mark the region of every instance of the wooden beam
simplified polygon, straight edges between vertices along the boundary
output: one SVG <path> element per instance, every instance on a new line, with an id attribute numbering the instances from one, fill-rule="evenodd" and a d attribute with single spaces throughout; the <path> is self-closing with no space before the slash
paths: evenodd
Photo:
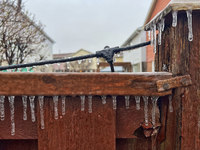
<path id="1" fill-rule="evenodd" d="M 163 80 L 159 80 L 156 82 L 158 89 L 159 92 L 161 92 L 169 90 L 174 88 L 178 88 L 179 87 L 192 85 L 192 83 L 190 75 L 184 75 L 186 76 L 181 76 L 169 79 Z"/>
<path id="2" fill-rule="evenodd" d="M 157 89 L 156 81 L 160 80 L 169 79 L 173 76 L 169 73 L 0 73 L 0 95 L 43 95 L 47 96 L 58 95 L 67 95 L 71 96 L 82 95 L 138 95 L 143 96 L 141 95 L 152 96 L 163 96 L 171 94 L 171 91 L 158 92 Z"/>

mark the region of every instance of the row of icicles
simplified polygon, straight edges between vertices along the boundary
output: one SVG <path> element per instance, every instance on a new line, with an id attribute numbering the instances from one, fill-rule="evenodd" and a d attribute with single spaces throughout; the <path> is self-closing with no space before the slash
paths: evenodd
<path id="1" fill-rule="evenodd" d="M 156 34 L 157 30 L 155 29 L 158 29 L 158 45 L 161 45 L 162 32 L 164 31 L 165 25 L 165 18 L 161 18 L 160 20 L 161 21 L 156 24 L 154 20 L 150 27 L 150 30 L 152 30 L 148 32 L 149 40 L 151 40 L 151 46 L 154 46 L 154 48 L 153 52 L 156 53 L 156 40 L 157 36 L 156 38 L 157 32 Z M 192 9 L 188 9 L 190 10 L 186 10 L 186 12 L 188 20 L 188 30 L 189 28 L 188 39 L 189 41 L 193 41 L 193 37 L 192 24 Z M 175 27 L 177 26 L 177 16 L 178 12 L 177 10 L 173 10 L 172 13 L 172 26 Z"/>
<path id="2" fill-rule="evenodd" d="M 11 135 L 14 135 L 15 133 L 14 111 L 14 102 L 15 96 L 8 96 L 9 104 L 10 108 L 11 120 Z M 38 96 L 40 112 L 41 125 L 41 129 L 43 129 L 45 128 L 44 121 L 44 109 L 43 111 L 44 103 L 44 96 Z M 31 114 L 31 118 L 32 122 L 35 122 L 36 119 L 35 114 L 35 103 L 34 105 L 35 96 L 29 96 L 30 106 Z M 147 96 L 142 96 L 145 106 L 144 104 L 145 123 L 146 127 L 148 124 L 148 101 L 149 97 Z M 152 96 L 151 99 L 153 105 L 152 108 L 152 121 L 153 127 L 155 124 L 155 112 L 157 101 L 159 97 L 157 96 Z M 5 118 L 4 102 L 5 96 L 0 96 L 0 116 L 2 122 Z M 23 110 L 23 120 L 27 120 L 27 101 L 28 97 L 26 96 L 22 96 Z M 54 118 L 57 119 L 58 119 L 58 97 L 60 96 L 53 96 L 54 108 Z M 92 95 L 88 96 L 88 109 L 89 113 L 92 113 Z M 85 109 L 85 96 L 80 96 L 81 104 L 81 111 L 84 111 Z M 61 97 L 62 103 L 62 115 L 65 115 L 65 103 L 66 97 L 64 96 Z M 136 105 L 136 109 L 139 110 L 140 108 L 140 102 L 141 96 L 135 96 Z M 112 96 L 113 102 L 113 109 L 117 110 L 117 96 Z M 172 97 L 173 96 L 169 95 L 169 111 L 172 112 L 173 112 L 172 101 Z M 130 96 L 125 96 L 125 103 L 126 109 L 129 109 L 129 106 Z M 106 95 L 102 95 L 101 97 L 103 105 L 104 104 L 106 104 Z"/>

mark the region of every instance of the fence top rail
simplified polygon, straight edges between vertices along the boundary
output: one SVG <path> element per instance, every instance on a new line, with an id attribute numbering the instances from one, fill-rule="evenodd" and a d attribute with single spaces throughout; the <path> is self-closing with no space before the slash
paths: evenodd
<path id="1" fill-rule="evenodd" d="M 171 73 L 164 72 L 160 73 L 19 73 L 14 72 L 12 73 L 0 73 L 0 95 L 13 95 L 17 96 L 26 95 L 44 96 L 63 95 L 69 96 L 92 95 L 127 95 L 150 96 L 163 96 L 171 94 L 171 90 L 160 92 L 158 92 L 156 81 L 161 80 L 168 79 L 172 77 Z"/>

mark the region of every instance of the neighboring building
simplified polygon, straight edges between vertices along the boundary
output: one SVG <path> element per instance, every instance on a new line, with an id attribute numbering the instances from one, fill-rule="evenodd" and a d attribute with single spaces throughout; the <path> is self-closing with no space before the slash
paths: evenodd
<path id="1" fill-rule="evenodd" d="M 124 52 L 123 58 L 123 62 L 131 62 L 132 72 L 146 72 L 146 49 L 145 47 L 141 47 L 137 49 Z M 122 46 L 123 47 L 138 44 L 146 41 L 146 33 L 143 29 L 142 31 L 142 27 L 139 27 L 139 28 L 135 30 L 133 34 L 126 40 Z"/>
<path id="2" fill-rule="evenodd" d="M 145 25 L 152 19 L 162 10 L 166 7 L 171 0 L 152 0 L 152 2 L 146 17 L 144 24 Z M 155 70 L 154 64 L 155 54 L 153 52 L 153 46 L 150 45 L 146 47 L 146 56 L 147 68 L 147 72 L 150 72 Z M 148 32 L 146 32 L 146 41 L 149 41 Z"/>
<path id="3" fill-rule="evenodd" d="M 73 61 L 68 63 L 54 64 L 53 65 L 53 71 L 56 72 L 96 72 L 97 70 L 97 59 L 95 58 L 91 58 L 86 59 L 77 61 Z M 83 49 L 80 49 L 80 50 L 74 53 L 57 54 L 54 54 L 53 57 L 55 59 L 61 59 L 71 57 L 83 56 L 84 55 L 92 54 L 92 53 Z"/>

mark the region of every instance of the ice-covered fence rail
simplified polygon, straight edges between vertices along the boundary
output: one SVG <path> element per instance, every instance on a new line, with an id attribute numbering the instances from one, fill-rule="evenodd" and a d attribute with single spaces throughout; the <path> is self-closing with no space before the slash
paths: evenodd
<path id="1" fill-rule="evenodd" d="M 32 96 L 30 95 L 40 96 L 67 95 L 71 96 L 90 95 L 128 95 L 139 96 L 137 95 L 146 96 L 163 96 L 171 94 L 171 90 L 164 91 L 162 92 L 158 92 L 156 82 L 160 80 L 168 79 L 172 78 L 172 74 L 167 72 L 153 73 L 111 73 L 113 74 L 107 73 L 22 73 L 0 73 L 0 95 L 13 95 L 18 96 L 25 95 Z"/>

